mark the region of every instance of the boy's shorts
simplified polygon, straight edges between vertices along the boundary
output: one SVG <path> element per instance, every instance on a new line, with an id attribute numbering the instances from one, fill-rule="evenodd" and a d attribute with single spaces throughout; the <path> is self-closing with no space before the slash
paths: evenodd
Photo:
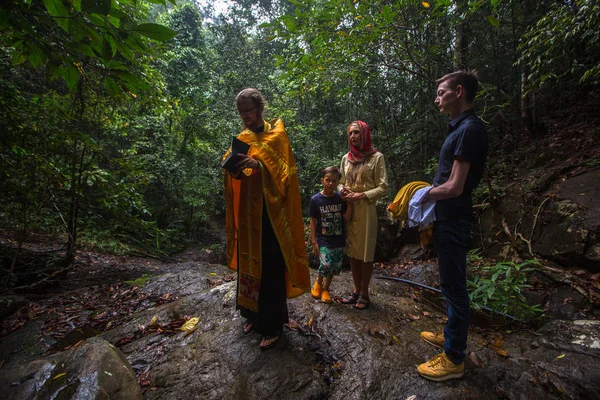
<path id="1" fill-rule="evenodd" d="M 318 271 L 322 276 L 327 277 L 333 275 L 339 275 L 341 271 L 343 259 L 344 249 L 343 247 L 335 248 L 319 247 L 320 257 L 320 263 Z"/>

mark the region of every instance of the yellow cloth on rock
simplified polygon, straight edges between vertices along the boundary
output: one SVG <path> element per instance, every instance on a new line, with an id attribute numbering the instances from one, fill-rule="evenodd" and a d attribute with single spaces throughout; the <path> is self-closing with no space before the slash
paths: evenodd
<path id="1" fill-rule="evenodd" d="M 407 217 L 410 200 L 418 190 L 432 185 L 423 181 L 413 181 L 402 187 L 395 197 L 393 202 L 388 207 L 388 211 L 395 220 L 403 220 Z M 421 246 L 423 247 L 431 242 L 432 232 L 433 227 L 430 225 L 421 231 Z"/>
<path id="2" fill-rule="evenodd" d="M 257 134 L 247 129 L 240 133 L 236 138 L 250 145 L 248 155 L 259 162 L 260 168 L 255 170 L 247 169 L 241 172 L 240 179 L 233 179 L 229 173 L 225 172 L 224 185 L 226 204 L 227 260 L 229 269 L 238 270 L 239 276 L 238 304 L 253 311 L 258 311 L 258 299 L 262 269 L 262 222 L 263 200 L 266 205 L 268 216 L 278 241 L 286 266 L 286 294 L 289 299 L 309 291 L 310 279 L 304 234 L 299 183 L 294 157 L 282 120 L 276 119 L 270 123 L 265 121 L 264 131 Z"/>

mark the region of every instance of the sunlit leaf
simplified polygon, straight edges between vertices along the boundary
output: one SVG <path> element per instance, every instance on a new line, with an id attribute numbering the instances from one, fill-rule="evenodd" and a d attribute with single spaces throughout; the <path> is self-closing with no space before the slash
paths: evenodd
<path id="1" fill-rule="evenodd" d="M 422 3 L 423 7 L 428 8 L 430 8 L 430 4 L 427 2 L 422 2 L 421 5 Z"/>
<path id="2" fill-rule="evenodd" d="M 185 332 L 193 328 L 197 325 L 199 321 L 199 317 L 193 317 L 195 318 L 191 318 L 187 321 L 181 326 L 180 330 Z"/>

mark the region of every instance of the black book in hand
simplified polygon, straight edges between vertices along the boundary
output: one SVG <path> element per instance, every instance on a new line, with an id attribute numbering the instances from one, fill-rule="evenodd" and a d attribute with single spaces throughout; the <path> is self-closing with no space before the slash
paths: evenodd
<path id="1" fill-rule="evenodd" d="M 240 170 L 234 166 L 241 160 L 240 154 L 247 154 L 250 145 L 238 139 L 234 136 L 232 139 L 231 147 L 231 151 L 225 159 L 221 163 L 221 167 L 233 173 L 236 173 Z"/>

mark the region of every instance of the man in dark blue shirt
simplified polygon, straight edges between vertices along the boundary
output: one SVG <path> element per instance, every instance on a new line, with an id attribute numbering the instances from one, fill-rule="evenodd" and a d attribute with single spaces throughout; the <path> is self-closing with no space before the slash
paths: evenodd
<path id="1" fill-rule="evenodd" d="M 443 332 L 421 332 L 421 339 L 445 351 L 418 367 L 419 374 L 428 380 L 439 381 L 462 377 L 464 373 L 464 360 L 468 333 L 470 310 L 466 281 L 466 259 L 472 219 L 472 201 L 471 194 L 480 182 L 484 169 L 488 151 L 488 140 L 486 126 L 475 114 L 472 107 L 478 85 L 478 79 L 475 71 L 470 72 L 462 70 L 448 74 L 439 79 L 435 103 L 441 112 L 450 116 L 449 132 L 440 152 L 440 157 L 433 187 L 422 201 L 435 200 L 436 221 L 434 225 L 434 239 L 438 260 L 441 290 L 446 299 L 448 321 Z"/>

